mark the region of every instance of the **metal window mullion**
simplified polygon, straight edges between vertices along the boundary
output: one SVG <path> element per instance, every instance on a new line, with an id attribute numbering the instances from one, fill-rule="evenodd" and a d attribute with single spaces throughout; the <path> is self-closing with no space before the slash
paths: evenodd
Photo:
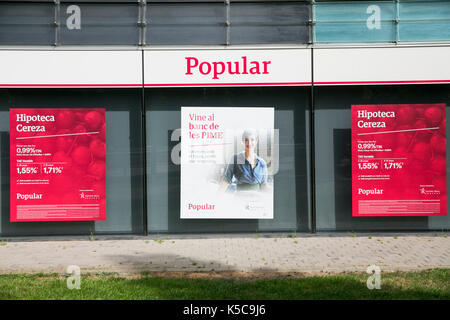
<path id="1" fill-rule="evenodd" d="M 147 5 L 146 0 L 143 6 L 142 19 L 143 24 L 142 29 L 142 45 L 146 45 L 146 32 L 147 28 L 146 17 Z"/>
<path id="2" fill-rule="evenodd" d="M 146 0 L 141 0 L 139 3 L 139 15 L 138 19 L 139 37 L 139 46 L 145 46 L 146 44 L 146 17 L 147 4 Z"/>
<path id="3" fill-rule="evenodd" d="M 57 46 L 60 44 L 60 4 L 60 0 L 54 0 L 54 5 L 55 3 L 54 10 L 54 18 L 55 34 L 55 38 L 54 45 Z"/>
<path id="4" fill-rule="evenodd" d="M 309 40 L 309 44 L 314 44 L 315 42 L 315 36 L 314 32 L 315 24 L 315 0 L 311 0 L 310 5 L 310 19 L 308 25 L 310 29 L 309 31 L 309 35 L 310 39 Z"/>
<path id="5" fill-rule="evenodd" d="M 314 48 L 311 48 L 311 76 L 310 107 L 311 109 L 309 121 L 310 128 L 309 129 L 309 134 L 310 162 L 310 199 L 311 203 L 310 208 L 311 230 L 313 234 L 317 233 L 317 219 L 316 196 L 316 185 L 315 162 L 315 152 L 316 154 L 315 145 L 315 115 L 314 80 Z"/>
<path id="6" fill-rule="evenodd" d="M 395 28 L 396 33 L 395 36 L 395 43 L 398 44 L 400 39 L 399 35 L 399 31 L 400 15 L 400 7 L 399 0 L 396 0 L 396 11 Z"/>
<path id="7" fill-rule="evenodd" d="M 146 111 L 145 88 L 145 54 L 144 50 L 141 50 L 142 72 L 142 77 L 141 100 L 141 112 L 142 144 L 141 142 L 142 154 L 143 177 L 142 184 L 143 208 L 143 216 L 142 214 L 143 222 L 143 235 L 148 237 L 148 214 L 149 216 L 148 207 L 148 181 L 147 158 L 147 132 Z"/>
<path id="8" fill-rule="evenodd" d="M 226 23 L 225 21 L 226 29 L 226 45 L 230 45 L 230 24 L 231 26 L 230 17 L 230 0 L 225 0 L 226 12 Z"/>

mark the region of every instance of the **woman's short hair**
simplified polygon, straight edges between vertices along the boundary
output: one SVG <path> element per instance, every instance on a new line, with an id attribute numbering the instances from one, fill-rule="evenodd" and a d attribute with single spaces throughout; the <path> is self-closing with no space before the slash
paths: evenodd
<path id="1" fill-rule="evenodd" d="M 251 136 L 255 136 L 258 140 L 258 136 L 256 131 L 251 129 L 248 129 L 244 130 L 244 131 L 242 135 L 242 141 L 245 141 L 245 137 Z"/>

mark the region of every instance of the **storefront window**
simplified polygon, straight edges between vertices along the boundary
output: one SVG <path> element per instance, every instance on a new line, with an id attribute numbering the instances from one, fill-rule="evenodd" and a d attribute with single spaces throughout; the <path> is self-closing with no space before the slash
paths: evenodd
<path id="1" fill-rule="evenodd" d="M 186 89 L 149 89 L 145 92 L 147 128 L 147 185 L 148 228 L 149 232 L 224 232 L 305 231 L 310 230 L 308 175 L 308 139 L 309 127 L 308 123 L 309 97 L 310 89 L 306 88 L 188 88 Z M 235 117 L 239 117 L 238 107 L 271 107 L 275 109 L 274 127 L 279 133 L 279 143 L 274 147 L 279 147 L 279 168 L 273 179 L 274 200 L 273 219 L 180 219 L 180 165 L 177 161 L 180 149 L 181 107 L 236 107 Z"/>
<path id="2" fill-rule="evenodd" d="M 109 234 L 140 234 L 144 231 L 143 226 L 142 151 L 142 129 L 140 125 L 141 115 L 141 90 L 131 90 L 73 89 L 69 90 L 53 89 L 0 89 L 0 163 L 1 173 L 0 178 L 1 186 L 0 235 L 5 236 L 70 235 Z M 9 188 L 10 180 L 9 147 L 9 108 L 105 108 L 106 154 L 106 221 L 85 221 L 77 222 L 73 221 L 53 222 L 10 222 L 10 192 Z"/>
<path id="3" fill-rule="evenodd" d="M 450 97 L 450 85 L 402 85 L 400 86 L 364 86 L 342 87 L 314 87 L 315 101 L 315 169 L 316 214 L 317 230 L 322 231 L 330 230 L 337 231 L 407 230 L 441 230 L 450 228 L 450 216 L 434 217 L 352 217 L 351 117 L 351 105 L 407 104 L 421 104 L 442 103 L 446 104 L 447 116 L 449 111 Z"/>

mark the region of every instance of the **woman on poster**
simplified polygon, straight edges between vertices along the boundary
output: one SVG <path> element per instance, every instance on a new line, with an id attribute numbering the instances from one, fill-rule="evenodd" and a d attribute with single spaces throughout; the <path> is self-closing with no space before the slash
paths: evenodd
<path id="1" fill-rule="evenodd" d="M 225 169 L 221 186 L 221 190 L 226 190 L 230 184 L 235 183 L 237 191 L 260 191 L 266 189 L 267 185 L 267 165 L 265 161 L 255 153 L 255 149 L 258 143 L 258 135 L 252 130 L 245 130 L 242 135 L 242 143 L 244 144 L 245 150 L 242 152 L 234 155 L 228 164 Z"/>

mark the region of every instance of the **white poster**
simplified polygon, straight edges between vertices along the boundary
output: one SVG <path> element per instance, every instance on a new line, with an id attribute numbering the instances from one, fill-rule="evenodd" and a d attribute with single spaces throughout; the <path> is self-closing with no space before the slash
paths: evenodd
<path id="1" fill-rule="evenodd" d="M 181 218 L 202 219 L 273 219 L 273 175 L 278 166 L 278 150 L 275 142 L 274 125 L 274 108 L 214 107 L 181 107 L 181 191 L 180 212 Z"/>

